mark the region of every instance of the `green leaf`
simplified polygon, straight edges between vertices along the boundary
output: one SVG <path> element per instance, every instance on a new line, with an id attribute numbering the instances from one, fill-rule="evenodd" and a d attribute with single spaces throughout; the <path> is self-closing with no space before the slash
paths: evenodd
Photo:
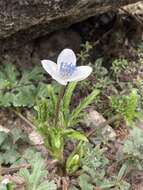
<path id="1" fill-rule="evenodd" d="M 69 120 L 69 122 L 68 126 L 72 125 L 72 123 L 76 122 L 77 119 L 81 116 L 81 112 L 90 104 L 92 103 L 95 98 L 100 92 L 98 89 L 94 89 L 96 90 L 93 90 L 93 92 L 87 96 L 87 97 L 82 100 L 81 101 L 78 106 L 74 109 Z"/>
<path id="2" fill-rule="evenodd" d="M 67 160 L 66 163 L 66 171 L 69 173 L 73 173 L 74 172 L 79 168 L 80 164 L 80 156 L 77 154 L 73 154 L 75 155 L 70 155 Z"/>
<path id="3" fill-rule="evenodd" d="M 81 190 L 93 190 L 93 186 L 94 185 L 90 184 L 89 180 L 90 182 L 90 177 L 88 175 L 84 174 L 80 176 L 79 179 L 79 184 L 81 188 Z"/>
<path id="4" fill-rule="evenodd" d="M 28 85 L 30 86 L 24 86 L 23 88 L 19 89 L 19 92 L 15 95 L 13 104 L 14 104 L 15 107 L 23 106 L 27 106 L 30 107 L 34 105 L 36 96 L 36 90 L 34 86 L 32 85 L 33 86 Z"/>
<path id="5" fill-rule="evenodd" d="M 104 184 L 99 185 L 101 186 L 99 187 L 102 188 L 104 190 L 104 189 L 107 190 L 110 188 L 114 187 L 115 184 L 112 182 L 108 182 Z"/>
<path id="6" fill-rule="evenodd" d="M 17 79 L 18 72 L 14 64 L 6 64 L 4 68 L 3 69 L 2 68 L 3 72 L 2 78 L 4 78 L 9 81 L 13 83 L 16 82 L 16 77 Z"/>
<path id="7" fill-rule="evenodd" d="M 124 175 L 127 168 L 127 165 L 125 164 L 124 163 L 120 169 L 119 174 L 118 172 L 118 177 L 117 177 L 119 181 L 123 178 Z"/>
<path id="8" fill-rule="evenodd" d="M 69 84 L 67 88 L 63 98 L 63 109 L 67 111 L 69 108 L 69 106 L 73 92 L 77 84 L 77 82 L 73 82 L 69 83 Z"/>
<path id="9" fill-rule="evenodd" d="M 3 154 L 4 163 L 7 164 L 11 164 L 15 162 L 19 157 L 20 159 L 20 154 L 13 148 L 8 150 Z"/>
<path id="10" fill-rule="evenodd" d="M 7 134 L 1 131 L 0 132 L 0 146 L 1 146 L 3 142 L 4 142 L 7 137 Z"/>
<path id="11" fill-rule="evenodd" d="M 36 152 L 35 149 L 31 148 L 27 148 L 24 153 L 23 157 L 27 160 L 28 160 L 28 161 L 32 166 L 36 161 L 36 159 L 40 159 L 39 160 L 41 159 L 41 155 L 40 152 Z M 34 154 L 34 158 L 33 156 Z"/>
<path id="12" fill-rule="evenodd" d="M 19 175 L 23 177 L 28 187 L 29 185 L 30 187 L 30 175 L 29 171 L 25 168 L 21 168 L 19 172 Z"/>
<path id="13" fill-rule="evenodd" d="M 130 131 L 130 135 L 128 137 L 124 142 L 122 149 L 123 155 L 123 160 L 125 155 L 125 157 L 127 156 L 128 158 L 129 156 L 128 161 L 135 161 L 133 162 L 137 164 L 135 164 L 138 169 L 138 164 L 136 163 L 140 163 L 142 166 L 143 158 L 143 134 L 142 130 L 136 127 L 131 130 Z"/>
<path id="14" fill-rule="evenodd" d="M 37 97 L 35 98 L 39 99 L 40 98 L 44 98 L 48 97 L 48 85 L 43 83 L 40 83 L 37 87 L 36 93 L 37 95 L 36 94 Z"/>
<path id="15" fill-rule="evenodd" d="M 54 181 L 51 181 L 49 182 L 46 181 L 44 182 L 43 183 L 39 185 L 38 190 L 56 190 L 57 188 L 57 187 Z"/>
<path id="16" fill-rule="evenodd" d="M 111 96 L 110 98 L 110 102 L 112 107 L 114 111 L 122 115 L 127 124 L 127 125 L 131 125 L 132 124 L 134 119 L 140 117 L 140 113 L 137 111 L 137 107 L 139 102 L 139 97 L 137 93 L 136 89 L 132 89 L 132 91 L 127 95 Z"/>
<path id="17" fill-rule="evenodd" d="M 5 93 L 0 93 L 0 106 L 4 107 L 8 107 L 11 106 L 12 102 L 13 102 L 13 98 L 14 98 L 13 94 L 9 93 L 11 92 L 7 92 Z"/>
<path id="18" fill-rule="evenodd" d="M 21 79 L 19 83 L 22 84 L 20 83 L 24 84 L 32 81 L 42 81 L 44 78 L 43 73 L 43 69 L 40 67 L 35 67 L 35 68 L 31 70 L 33 71 L 27 71 L 27 70 L 23 72 L 23 74 Z"/>
<path id="19" fill-rule="evenodd" d="M 21 107 L 25 106 L 30 107 L 34 106 L 37 100 L 48 97 L 48 85 L 41 82 L 40 83 L 38 82 L 43 80 L 44 78 L 43 71 L 42 67 L 36 67 L 34 68 L 30 71 L 25 71 L 21 73 L 16 69 L 15 65 L 8 64 L 4 64 L 6 65 L 0 67 L 1 68 L 0 73 L 0 90 L 1 88 L 0 95 L 0 106 L 7 107 L 13 106 L 16 107 Z M 51 93 L 52 100 L 57 96 L 53 97 Z M 54 107 L 52 111 L 56 109 Z M 23 76 L 20 78 L 21 74 Z"/>
<path id="20" fill-rule="evenodd" d="M 55 94 L 54 89 L 51 85 L 48 85 L 48 95 L 50 99 L 52 105 L 51 109 L 54 111 L 55 111 L 57 100 L 57 98 Z"/>
<path id="21" fill-rule="evenodd" d="M 27 139 L 26 136 L 20 128 L 16 127 L 12 129 L 11 132 L 12 137 L 14 145 L 19 139 L 25 140 L 23 141 L 28 141 L 28 137 Z"/>
<path id="22" fill-rule="evenodd" d="M 71 129 L 67 130 L 66 129 L 63 133 L 63 135 L 68 137 L 71 138 L 75 139 L 81 141 L 79 140 L 83 141 L 88 142 L 88 141 L 87 137 L 83 134 L 82 134 L 79 132 L 75 130 Z"/>
<path id="23" fill-rule="evenodd" d="M 56 186 L 54 182 L 52 181 L 50 182 L 45 180 L 45 178 L 47 175 L 47 171 L 44 167 L 44 161 L 43 159 L 36 156 L 34 159 L 35 161 L 31 163 L 32 165 L 31 172 L 27 171 L 29 170 L 24 168 L 20 169 L 19 173 L 21 177 L 23 177 L 24 180 L 26 185 L 26 190 L 56 190 Z"/>

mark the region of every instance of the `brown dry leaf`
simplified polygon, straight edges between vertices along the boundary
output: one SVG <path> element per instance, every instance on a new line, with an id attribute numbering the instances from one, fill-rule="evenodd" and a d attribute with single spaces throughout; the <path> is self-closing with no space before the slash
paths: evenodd
<path id="1" fill-rule="evenodd" d="M 141 170 L 133 170 L 131 176 L 131 182 L 132 186 L 131 190 L 143 190 L 143 171 Z"/>
<path id="2" fill-rule="evenodd" d="M 69 180 L 64 177 L 62 179 L 62 190 L 68 190 L 69 184 Z"/>

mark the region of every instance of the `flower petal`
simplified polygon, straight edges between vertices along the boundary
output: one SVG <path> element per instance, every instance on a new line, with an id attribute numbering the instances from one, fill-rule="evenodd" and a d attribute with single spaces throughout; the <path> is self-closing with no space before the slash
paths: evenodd
<path id="1" fill-rule="evenodd" d="M 60 67 L 62 63 L 73 64 L 71 65 L 76 65 L 76 56 L 74 52 L 73 51 L 73 50 L 67 48 L 63 50 L 59 55 L 57 60 L 58 70 L 60 70 Z"/>
<path id="2" fill-rule="evenodd" d="M 55 76 L 55 78 L 54 79 L 59 83 L 62 85 L 66 86 L 68 82 L 67 80 L 63 80 L 60 76 Z"/>
<path id="3" fill-rule="evenodd" d="M 57 64 L 50 60 L 43 60 L 41 61 L 43 68 L 47 71 L 45 72 L 49 72 L 47 73 L 53 77 L 53 75 L 56 75 L 57 71 Z"/>
<path id="4" fill-rule="evenodd" d="M 58 69 L 57 64 L 50 60 L 42 60 L 41 62 L 43 67 L 50 76 L 51 74 L 51 77 L 61 84 L 63 85 L 67 85 L 67 81 L 62 79 L 59 74 L 58 71 Z"/>
<path id="5" fill-rule="evenodd" d="M 67 79 L 69 82 L 74 81 L 79 81 L 83 80 L 88 77 L 91 73 L 92 72 L 92 68 L 89 66 L 79 66 L 79 68 L 78 66 L 72 76 Z"/>

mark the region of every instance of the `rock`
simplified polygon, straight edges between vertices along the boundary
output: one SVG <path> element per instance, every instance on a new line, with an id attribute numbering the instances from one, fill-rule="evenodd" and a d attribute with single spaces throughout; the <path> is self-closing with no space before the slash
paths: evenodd
<path id="1" fill-rule="evenodd" d="M 31 42 L 27 44 L 17 50 L 15 50 L 15 49 L 5 53 L 4 54 L 0 56 L 0 64 L 13 64 L 17 65 L 21 70 L 21 68 L 24 69 L 28 69 L 32 68 L 32 54 L 34 47 L 34 42 Z"/>
<path id="2" fill-rule="evenodd" d="M 97 128 L 98 130 L 98 125 L 99 125 L 107 120 L 99 113 L 95 110 L 90 109 L 88 113 L 84 120 L 84 124 L 88 127 L 93 128 Z M 114 141 L 116 137 L 116 133 L 115 132 L 110 125 L 106 125 L 102 130 L 102 134 L 103 136 L 104 137 L 109 140 Z"/>
<path id="3" fill-rule="evenodd" d="M 80 36 L 76 31 L 69 29 L 65 29 L 67 30 L 61 30 L 37 39 L 25 45 L 17 50 L 12 50 L 5 53 L 1 56 L 0 57 L 0 63 L 3 64 L 10 64 L 8 63 L 15 64 L 20 70 L 23 69 L 32 69 L 34 64 L 35 65 L 41 65 L 41 60 L 44 59 L 50 59 L 54 61 L 55 60 L 56 61 L 58 54 L 65 48 L 70 48 L 77 52 L 79 51 L 82 41 Z"/>
<path id="4" fill-rule="evenodd" d="M 43 143 L 43 139 L 42 138 L 37 132 L 33 131 L 29 134 L 29 138 L 30 140 L 32 145 L 42 145 Z"/>
<path id="5" fill-rule="evenodd" d="M 0 126 L 0 132 L 9 133 L 11 131 L 9 129 L 4 127 L 1 125 Z"/>
<path id="6" fill-rule="evenodd" d="M 60 30 L 49 35 L 47 35 L 43 37 L 36 40 L 35 47 L 32 56 L 32 63 L 37 65 L 38 64 L 40 63 L 40 60 L 45 59 L 50 59 L 56 62 L 57 61 L 57 57 L 60 52 L 65 48 L 70 48 L 74 50 L 76 52 L 80 50 L 80 46 L 82 42 L 81 38 L 79 34 L 73 30 L 69 29 L 65 29 L 67 30 Z"/>
<path id="7" fill-rule="evenodd" d="M 143 22 L 143 2 L 141 1 L 135 4 L 132 4 L 124 7 L 124 9 L 130 13 L 131 15 L 136 16 L 137 15 Z"/>
<path id="8" fill-rule="evenodd" d="M 90 17 L 119 7 L 125 5 L 137 2 L 140 0 L 117 0 L 119 1 L 111 0 L 53 0 L 1 0 L 0 3 L 0 52 L 1 54 L 8 50 L 16 48 L 21 48 L 25 44 L 32 41 L 32 40 L 45 35 L 49 34 L 54 31 L 58 30 L 62 28 L 66 28 L 73 24 L 86 19 Z"/>

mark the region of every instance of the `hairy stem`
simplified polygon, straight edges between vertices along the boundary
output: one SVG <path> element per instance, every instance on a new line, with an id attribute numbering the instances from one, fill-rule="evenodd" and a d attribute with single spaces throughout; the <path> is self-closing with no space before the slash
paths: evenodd
<path id="1" fill-rule="evenodd" d="M 65 89 L 65 86 L 62 86 L 60 90 L 59 96 L 58 96 L 56 108 L 55 112 L 54 121 L 54 126 L 57 126 L 57 124 L 59 116 L 60 107 L 61 101 L 63 97 Z"/>
<path id="2" fill-rule="evenodd" d="M 25 117 L 18 111 L 14 109 L 12 111 L 20 118 L 27 124 L 32 128 L 34 129 L 36 127 L 30 122 L 32 121 L 30 121 Z"/>
<path id="3" fill-rule="evenodd" d="M 31 165 L 29 164 L 21 164 L 23 165 L 15 166 L 10 168 L 2 167 L 0 169 L 0 174 L 3 175 L 7 175 L 5 174 L 9 175 L 7 174 L 12 174 L 18 171 L 22 168 L 31 168 Z"/>

